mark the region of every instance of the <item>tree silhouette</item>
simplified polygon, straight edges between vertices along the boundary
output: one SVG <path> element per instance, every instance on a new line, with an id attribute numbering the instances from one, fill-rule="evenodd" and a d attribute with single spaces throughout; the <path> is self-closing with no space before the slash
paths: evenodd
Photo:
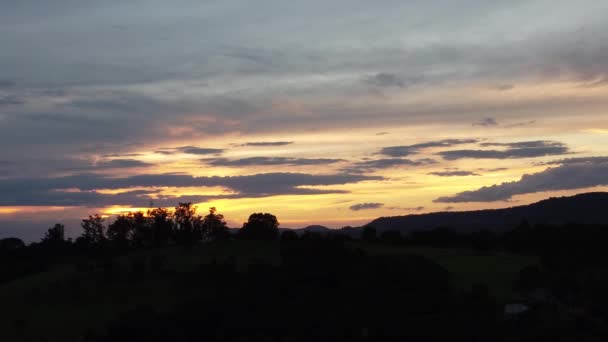
<path id="1" fill-rule="evenodd" d="M 147 214 L 150 218 L 151 222 L 151 226 L 150 228 L 152 235 L 152 241 L 155 246 L 160 247 L 167 245 L 169 242 L 173 228 L 172 216 L 168 209 L 164 208 L 156 208 L 158 209 L 149 210 Z"/>
<path id="2" fill-rule="evenodd" d="M 203 218 L 202 227 L 205 236 L 212 240 L 224 240 L 230 238 L 230 232 L 224 219 L 224 215 L 216 213 L 217 209 L 214 207 L 209 208 L 209 209 L 209 214 Z"/>
<path id="3" fill-rule="evenodd" d="M 0 252 L 6 252 L 16 250 L 23 248 L 25 248 L 25 244 L 21 239 L 12 237 L 8 237 L 10 238 L 6 238 L 0 239 Z"/>
<path id="4" fill-rule="evenodd" d="M 197 207 L 192 205 L 192 203 L 181 203 L 175 208 L 174 215 L 176 239 L 180 244 L 193 244 L 202 239 L 202 218 L 196 215 Z"/>
<path id="5" fill-rule="evenodd" d="M 92 244 L 97 244 L 102 243 L 106 241 L 105 228 L 103 223 L 105 220 L 101 215 L 97 214 L 88 217 L 88 219 L 83 219 L 81 223 L 81 227 L 83 228 L 83 233 L 81 237 L 85 242 Z"/>
<path id="6" fill-rule="evenodd" d="M 134 230 L 134 223 L 133 214 L 130 213 L 126 215 L 119 215 L 113 223 L 108 226 L 107 233 L 107 238 L 114 243 L 117 247 L 127 247 L 129 243 L 133 236 Z"/>
<path id="7" fill-rule="evenodd" d="M 239 237 L 244 239 L 255 240 L 276 240 L 278 236 L 279 230 L 278 232 L 279 223 L 275 215 L 267 213 L 255 213 L 250 215 L 248 221 L 244 223 L 242 228 L 239 231 Z"/>
<path id="8" fill-rule="evenodd" d="M 48 229 L 42 241 L 48 243 L 61 243 L 65 241 L 65 229 L 64 225 L 57 223 L 52 227 Z"/>
<path id="9" fill-rule="evenodd" d="M 135 245 L 149 245 L 153 237 L 152 236 L 150 220 L 142 211 L 136 211 L 128 214 L 132 227 L 132 239 Z"/>

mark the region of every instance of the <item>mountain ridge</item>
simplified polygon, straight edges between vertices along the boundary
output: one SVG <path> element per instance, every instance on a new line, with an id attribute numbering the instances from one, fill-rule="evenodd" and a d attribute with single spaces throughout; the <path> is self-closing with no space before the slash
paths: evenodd
<path id="1" fill-rule="evenodd" d="M 499 209 L 488 209 L 469 211 L 448 212 L 444 211 L 424 214 L 415 214 L 402 216 L 380 217 L 363 226 L 373 226 L 379 233 L 389 230 L 397 230 L 404 234 L 408 234 L 414 231 L 421 231 L 430 230 L 440 227 L 447 227 L 462 233 L 468 233 L 485 229 L 500 233 L 513 228 L 524 220 L 532 224 L 562 224 L 573 222 L 584 224 L 608 224 L 608 192 L 591 192 L 571 196 L 553 197 L 530 204 Z"/>

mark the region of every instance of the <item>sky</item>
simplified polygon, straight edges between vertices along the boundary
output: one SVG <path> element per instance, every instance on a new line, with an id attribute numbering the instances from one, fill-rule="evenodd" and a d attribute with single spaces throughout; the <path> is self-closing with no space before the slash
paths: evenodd
<path id="1" fill-rule="evenodd" d="M 214 205 L 237 228 L 254 212 L 272 212 L 284 227 L 361 225 L 381 216 L 506 207 L 530 203 L 553 196 L 608 190 L 608 2 L 603 0 L 450 0 L 377 0 L 312 0 L 296 2 L 280 0 L 187 0 L 165 1 L 105 0 L 0 0 L 0 237 L 15 236 L 35 241 L 55 222 L 66 223 L 69 234 L 78 235 L 78 221 L 96 212 L 109 217 L 128 211 L 193 201 L 201 212 Z"/>

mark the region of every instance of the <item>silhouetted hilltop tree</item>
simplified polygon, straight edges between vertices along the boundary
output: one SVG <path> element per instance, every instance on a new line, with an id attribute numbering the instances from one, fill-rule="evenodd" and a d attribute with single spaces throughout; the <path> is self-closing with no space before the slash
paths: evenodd
<path id="1" fill-rule="evenodd" d="M 53 227 L 49 228 L 45 234 L 45 235 L 42 240 L 42 242 L 51 243 L 60 243 L 65 241 L 65 226 L 62 224 L 57 223 Z"/>
<path id="2" fill-rule="evenodd" d="M 120 247 L 127 247 L 132 239 L 135 230 L 134 217 L 135 216 L 131 213 L 124 215 L 118 215 L 116 219 L 113 223 L 108 226 L 107 233 L 107 237 L 115 246 Z"/>
<path id="3" fill-rule="evenodd" d="M 171 214 L 168 209 L 164 208 L 156 208 L 158 209 L 148 210 L 148 216 L 150 217 L 151 225 L 151 232 L 153 244 L 158 247 L 164 246 L 168 244 L 174 227 Z"/>
<path id="4" fill-rule="evenodd" d="M 24 242 L 20 239 L 19 238 L 9 237 L 10 238 L 6 238 L 0 239 L 0 252 L 8 252 L 23 248 L 26 246 Z"/>
<path id="5" fill-rule="evenodd" d="M 138 246 L 146 245 L 150 245 L 153 238 L 153 234 L 151 230 L 151 224 L 150 219 L 145 213 L 141 211 L 128 213 L 128 217 L 131 223 L 132 227 L 131 238 L 134 244 Z"/>
<path id="6" fill-rule="evenodd" d="M 83 219 L 81 223 L 81 227 L 83 228 L 83 233 L 81 237 L 80 236 L 81 240 L 87 243 L 92 244 L 97 244 L 105 242 L 107 238 L 105 234 L 105 227 L 103 223 L 105 220 L 100 214 L 96 214 L 91 216 L 87 219 Z"/>
<path id="7" fill-rule="evenodd" d="M 202 239 L 202 217 L 197 215 L 196 214 L 197 207 L 192 205 L 192 203 L 179 203 L 174 212 L 175 229 L 176 241 L 181 244 L 194 244 Z"/>
<path id="8" fill-rule="evenodd" d="M 276 216 L 269 213 L 255 213 L 250 215 L 248 221 L 244 223 L 238 234 L 239 238 L 253 240 L 276 240 L 279 233 L 278 227 L 280 226 Z"/>
<path id="9" fill-rule="evenodd" d="M 209 214 L 204 217 L 202 223 L 202 229 L 204 236 L 212 240 L 224 240 L 230 238 L 230 232 L 222 214 L 217 213 L 217 210 L 214 206 L 209 209 Z"/>

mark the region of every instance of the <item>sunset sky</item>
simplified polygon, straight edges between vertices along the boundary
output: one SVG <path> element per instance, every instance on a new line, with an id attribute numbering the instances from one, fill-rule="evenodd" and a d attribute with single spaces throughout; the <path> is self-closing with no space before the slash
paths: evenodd
<path id="1" fill-rule="evenodd" d="M 196 202 L 201 211 L 215 205 L 233 227 L 239 227 L 251 212 L 272 212 L 284 227 L 361 225 L 377 217 L 442 211 L 506 207 L 534 202 L 552 196 L 608 190 L 608 0 L 452 0 L 448 1 L 276 0 L 178 0 L 174 1 L 0 0 L 0 237 L 16 236 L 35 241 L 54 222 L 64 222 L 72 235 L 77 234 L 79 219 L 96 212 L 108 215 L 155 206 L 173 206 L 180 202 Z"/>

